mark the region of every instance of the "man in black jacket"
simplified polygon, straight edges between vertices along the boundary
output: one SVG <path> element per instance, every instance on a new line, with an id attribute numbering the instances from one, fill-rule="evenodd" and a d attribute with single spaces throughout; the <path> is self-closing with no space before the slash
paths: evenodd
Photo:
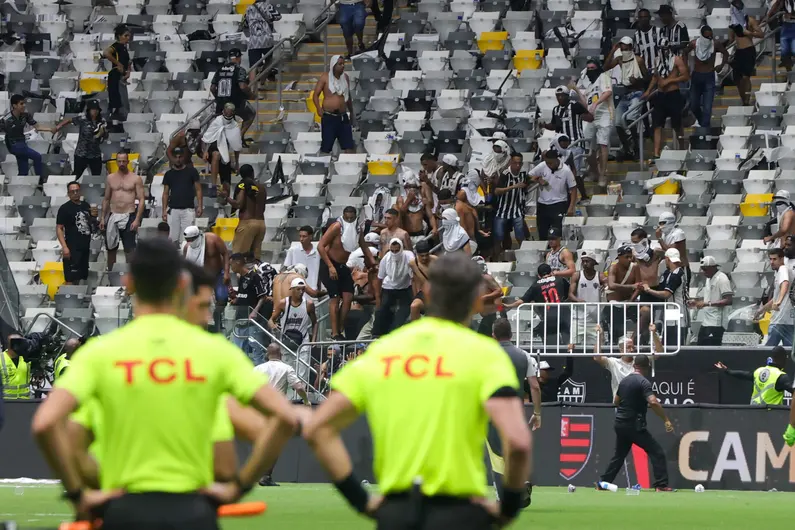
<path id="1" fill-rule="evenodd" d="M 541 396 L 542 402 L 558 402 L 558 395 L 559 387 L 569 379 L 573 375 L 574 363 L 574 358 L 570 356 L 565 358 L 565 363 L 562 371 L 557 378 L 553 378 L 552 373 L 555 369 L 546 361 L 539 362 L 539 372 L 538 379 L 541 389 Z"/>

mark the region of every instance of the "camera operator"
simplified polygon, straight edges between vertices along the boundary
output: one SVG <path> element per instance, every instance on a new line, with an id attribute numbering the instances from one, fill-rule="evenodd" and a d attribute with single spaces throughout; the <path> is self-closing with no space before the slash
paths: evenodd
<path id="1" fill-rule="evenodd" d="M 2 398 L 7 400 L 30 399 L 31 371 L 31 363 L 25 360 L 29 344 L 28 340 L 18 334 L 10 334 L 7 340 L 7 348 L 0 357 L 0 377 L 3 389 Z"/>
<path id="2" fill-rule="evenodd" d="M 70 364 L 70 360 L 77 349 L 84 343 L 84 339 L 80 338 L 69 338 L 64 344 L 63 353 L 57 357 L 54 363 L 53 373 L 55 382 L 64 373 Z"/>

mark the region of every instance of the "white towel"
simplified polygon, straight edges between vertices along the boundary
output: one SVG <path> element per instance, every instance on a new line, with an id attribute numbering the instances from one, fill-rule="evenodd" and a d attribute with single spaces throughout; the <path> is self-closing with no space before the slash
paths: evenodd
<path id="1" fill-rule="evenodd" d="M 408 210 L 413 213 L 415 213 L 424 209 L 424 205 L 421 192 L 420 191 L 420 182 L 419 177 L 413 170 L 406 166 L 402 166 L 402 170 L 400 174 L 400 180 L 402 184 L 401 193 L 401 197 L 405 200 L 408 194 L 404 186 L 412 186 L 416 188 L 415 195 L 416 201 L 408 205 Z"/>
<path id="2" fill-rule="evenodd" d="M 385 211 L 392 207 L 392 197 L 389 188 L 385 186 L 377 187 L 368 200 L 368 204 L 373 222 L 378 223 L 382 223 L 383 221 Z M 382 197 L 380 206 L 376 204 L 378 196 Z"/>
<path id="3" fill-rule="evenodd" d="M 738 25 L 746 29 L 748 17 L 744 9 L 739 9 L 732 5 L 730 9 L 731 25 Z"/>
<path id="4" fill-rule="evenodd" d="M 442 214 L 443 246 L 447 252 L 453 252 L 461 249 L 469 241 L 469 237 L 465 230 L 461 227 L 459 218 L 454 208 L 449 208 L 444 210 Z"/>
<path id="5" fill-rule="evenodd" d="M 331 93 L 343 96 L 344 100 L 348 102 L 349 96 L 349 85 L 344 73 L 338 78 L 333 74 L 334 67 L 342 56 L 340 55 L 334 55 L 331 59 L 329 66 L 328 77 L 328 88 Z"/>
<path id="6" fill-rule="evenodd" d="M 713 39 L 708 39 L 702 36 L 700 36 L 696 39 L 695 54 L 698 60 L 705 62 L 709 60 L 714 54 L 714 43 Z"/>
<path id="7" fill-rule="evenodd" d="M 636 57 L 633 51 L 628 51 L 629 58 L 625 57 L 625 53 L 617 49 L 616 54 L 620 61 L 621 73 L 621 83 L 625 86 L 631 86 L 630 78 L 638 79 L 642 79 L 643 76 Z"/>
<path id="8" fill-rule="evenodd" d="M 192 242 L 184 242 L 183 249 L 185 252 L 185 259 L 188 261 L 200 266 L 204 266 L 205 261 L 206 241 L 204 234 L 202 234 Z"/>
<path id="9" fill-rule="evenodd" d="M 474 169 L 470 169 L 465 177 L 461 181 L 461 188 L 465 191 L 467 198 L 467 202 L 474 207 L 484 202 L 483 197 L 477 192 L 481 182 L 479 170 Z"/>
<path id="10" fill-rule="evenodd" d="M 341 242 L 343 247 L 346 252 L 351 253 L 359 247 L 358 243 L 357 222 L 346 222 L 342 216 L 337 220 L 341 225 Z"/>
<path id="11" fill-rule="evenodd" d="M 242 150 L 242 140 L 239 126 L 234 118 L 230 119 L 221 114 L 210 123 L 201 140 L 207 144 L 215 142 L 221 157 L 224 163 L 229 163 L 230 159 L 230 151 L 234 152 L 238 152 Z"/>
<path id="12" fill-rule="evenodd" d="M 108 219 L 106 227 L 106 243 L 108 249 L 119 249 L 120 231 L 126 229 L 130 219 L 131 213 L 111 213 Z"/>
<path id="13" fill-rule="evenodd" d="M 402 241 L 398 238 L 392 238 L 390 241 L 390 247 L 396 243 L 400 245 L 400 251 L 396 253 L 391 251 L 387 252 L 382 261 L 381 266 L 385 267 L 385 271 L 386 277 L 396 284 L 400 284 L 404 282 L 409 273 L 409 259 L 404 251 Z"/>
<path id="14" fill-rule="evenodd" d="M 505 170 L 509 163 L 510 159 L 510 150 L 508 144 L 501 140 L 494 142 L 494 144 L 502 149 L 502 153 L 496 153 L 493 150 L 485 155 L 483 161 L 483 171 L 486 176 L 498 176 Z"/>

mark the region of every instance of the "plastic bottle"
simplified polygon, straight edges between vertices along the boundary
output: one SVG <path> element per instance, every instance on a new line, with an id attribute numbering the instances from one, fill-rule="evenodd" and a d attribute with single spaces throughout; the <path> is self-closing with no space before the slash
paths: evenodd
<path id="1" fill-rule="evenodd" d="M 618 486 L 614 484 L 603 481 L 599 481 L 599 487 L 605 490 L 607 490 L 611 492 L 617 492 L 618 490 Z"/>

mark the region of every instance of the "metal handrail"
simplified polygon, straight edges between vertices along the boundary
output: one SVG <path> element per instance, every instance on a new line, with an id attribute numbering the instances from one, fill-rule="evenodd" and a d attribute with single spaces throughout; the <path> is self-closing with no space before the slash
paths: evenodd
<path id="1" fill-rule="evenodd" d="M 55 317 L 49 314 L 45 313 L 37 313 L 31 320 L 28 324 L 23 334 L 26 336 L 30 334 L 35 324 L 40 317 L 46 317 L 50 322 L 54 322 L 59 326 L 67 330 L 76 337 L 81 337 L 81 335 L 73 329 Z"/>
<path id="2" fill-rule="evenodd" d="M 328 56 L 328 27 L 333 17 L 330 11 L 332 7 L 336 6 L 339 0 L 332 0 L 319 14 L 313 21 L 312 33 L 316 34 L 323 30 L 324 56 L 324 65 L 327 65 L 329 61 Z M 323 21 L 319 22 L 318 21 L 321 17 L 323 17 Z"/>

